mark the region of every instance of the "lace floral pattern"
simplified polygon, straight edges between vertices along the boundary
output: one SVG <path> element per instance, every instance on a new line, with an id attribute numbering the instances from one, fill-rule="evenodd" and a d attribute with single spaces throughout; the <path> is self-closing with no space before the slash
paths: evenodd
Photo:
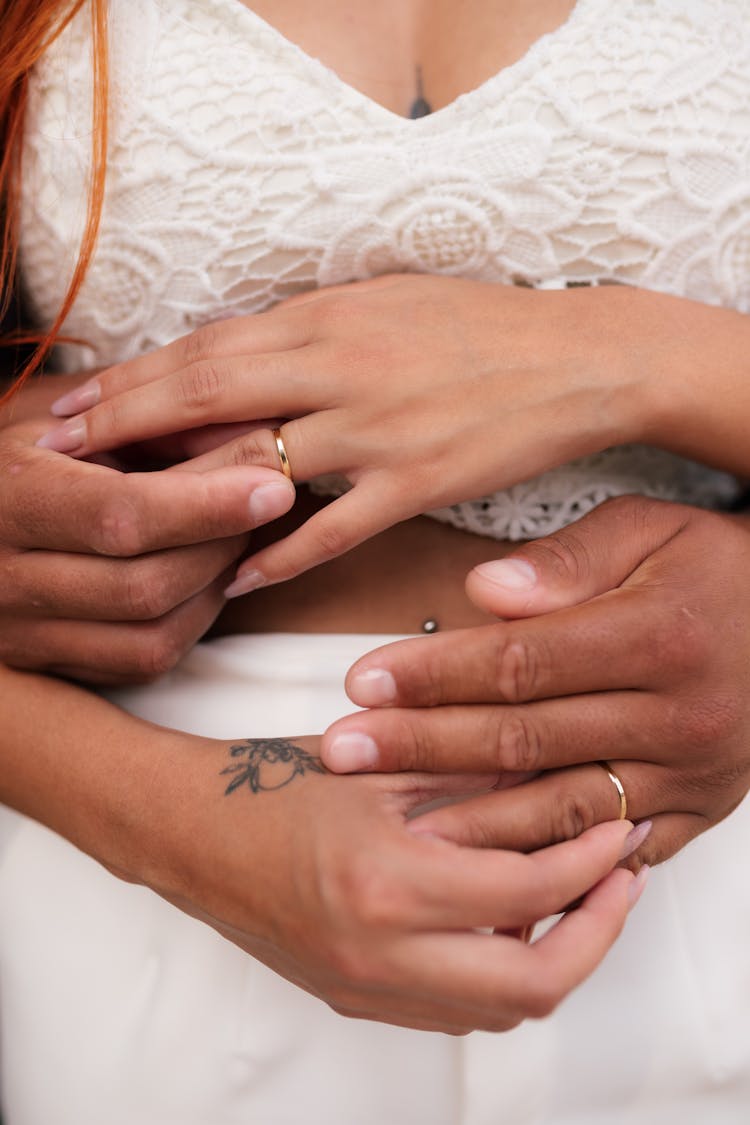
<path id="1" fill-rule="evenodd" d="M 221 315 L 256 313 L 298 291 L 394 271 L 422 271 L 533 285 L 619 281 L 750 311 L 750 6 L 739 0 L 579 0 L 566 24 L 535 44 L 521 60 L 428 118 L 406 121 L 352 88 L 235 0 L 112 0 L 114 112 L 105 209 L 99 248 L 65 333 L 89 343 L 61 351 L 66 369 L 104 365 L 140 354 Z M 35 70 L 31 93 L 21 237 L 22 273 L 37 320 L 50 323 L 66 286 L 82 230 L 90 137 L 88 14 L 84 9 Z M 503 537 L 532 537 L 561 527 L 608 496 L 634 490 L 709 505 L 724 503 L 735 493 L 729 478 L 662 453 L 633 446 L 598 454 L 493 496 L 432 514 L 472 531 Z"/>

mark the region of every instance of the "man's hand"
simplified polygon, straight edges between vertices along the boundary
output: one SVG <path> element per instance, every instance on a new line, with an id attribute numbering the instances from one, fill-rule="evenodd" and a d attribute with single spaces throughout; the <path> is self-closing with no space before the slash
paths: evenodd
<path id="1" fill-rule="evenodd" d="M 365 656 L 349 672 L 347 686 L 352 701 L 371 710 L 339 720 L 324 735 L 321 755 L 329 769 L 488 771 L 542 773 L 536 780 L 425 814 L 419 827 L 458 842 L 529 850 L 579 834 L 584 828 L 619 815 L 619 796 L 607 773 L 594 763 L 606 758 L 624 783 L 630 819 L 652 819 L 655 826 L 637 859 L 650 864 L 665 859 L 734 809 L 750 787 L 750 525 L 746 517 L 712 513 L 632 496 L 609 502 L 563 532 L 518 548 L 510 558 L 481 566 L 470 574 L 466 587 L 474 603 L 506 620 L 496 624 L 397 643 Z"/>
<path id="2" fill-rule="evenodd" d="M 125 474 L 105 465 L 84 463 L 35 446 L 47 423 L 44 416 L 6 424 L 0 434 L 0 661 L 16 667 L 57 673 L 90 682 L 111 683 L 148 680 L 168 670 L 210 626 L 225 603 L 222 591 L 228 585 L 237 559 L 248 546 L 247 531 L 285 513 L 294 501 L 294 488 L 280 473 L 259 467 L 235 466 L 192 472 L 189 465 L 159 472 Z"/>

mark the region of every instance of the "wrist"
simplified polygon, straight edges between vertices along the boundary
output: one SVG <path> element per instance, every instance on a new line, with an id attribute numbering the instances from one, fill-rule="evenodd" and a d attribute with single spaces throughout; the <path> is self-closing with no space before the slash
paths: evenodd
<path id="1" fill-rule="evenodd" d="M 614 426 L 612 445 L 639 443 L 661 445 L 663 433 L 671 426 L 671 413 L 678 395 L 676 389 L 670 386 L 664 359 L 669 353 L 668 334 L 663 331 L 664 314 L 661 305 L 664 295 L 639 288 L 624 285 L 601 287 L 593 292 L 603 296 L 605 306 L 600 319 L 600 328 L 605 340 L 605 364 L 608 368 L 612 386 Z"/>
<path id="2" fill-rule="evenodd" d="M 750 348 L 750 318 L 735 311 L 679 297 L 637 289 L 638 298 L 634 304 L 632 362 L 641 367 L 642 375 L 639 409 L 641 422 L 638 440 L 741 476 L 750 474 L 750 458 L 745 435 L 750 408 L 749 362 Z"/>
<path id="3" fill-rule="evenodd" d="M 0 667 L 0 697 L 6 703 L 0 747 L 0 802 L 48 827 L 125 879 L 150 884 L 165 876 L 162 867 L 168 858 L 159 842 L 169 831 L 169 818 L 177 799 L 173 791 L 179 783 L 178 770 L 166 768 L 175 760 L 178 742 L 184 754 L 186 745 L 200 740 L 146 723 L 120 710 L 94 694 L 54 678 Z"/>

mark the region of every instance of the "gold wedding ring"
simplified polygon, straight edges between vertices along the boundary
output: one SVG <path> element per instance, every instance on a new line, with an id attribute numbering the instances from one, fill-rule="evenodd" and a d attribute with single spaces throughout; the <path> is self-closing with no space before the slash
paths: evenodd
<path id="1" fill-rule="evenodd" d="M 627 800 L 624 788 L 620 779 L 616 773 L 612 768 L 609 762 L 602 760 L 595 763 L 601 767 L 606 773 L 617 791 L 620 804 L 619 819 L 625 819 L 627 815 Z"/>
<path id="2" fill-rule="evenodd" d="M 281 464 L 281 471 L 288 480 L 293 483 L 293 478 L 289 459 L 285 445 L 282 437 L 280 428 L 272 429 L 272 434 L 275 440 Z"/>

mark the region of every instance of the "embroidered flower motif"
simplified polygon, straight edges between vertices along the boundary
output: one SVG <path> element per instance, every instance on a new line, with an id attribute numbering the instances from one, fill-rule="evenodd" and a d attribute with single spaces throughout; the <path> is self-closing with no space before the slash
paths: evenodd
<path id="1" fill-rule="evenodd" d="M 434 272 L 501 283 L 558 284 L 606 277 L 750 311 L 750 166 L 747 161 L 750 12 L 744 0 L 618 0 L 616 5 L 581 0 L 572 18 L 525 59 L 432 117 L 405 123 L 355 90 L 262 22 L 243 5 L 223 0 L 136 0 L 112 7 L 114 105 L 101 237 L 89 277 L 65 326 L 66 335 L 90 340 L 92 349 L 60 348 L 60 365 L 72 370 L 121 361 L 227 312 L 255 313 L 297 291 L 397 270 Z M 40 324 L 50 323 L 67 289 L 78 246 L 89 176 L 91 78 L 88 15 L 82 9 L 31 72 L 20 239 L 21 265 Z M 646 450 L 611 451 L 484 499 L 459 505 L 439 517 L 484 535 L 524 537 L 554 531 L 609 495 L 636 489 L 691 502 L 719 503 L 732 491 L 727 479 L 676 459 L 654 462 Z"/>
<path id="2" fill-rule="evenodd" d="M 736 198 L 717 219 L 716 228 L 718 237 L 714 258 L 715 275 L 721 282 L 723 299 L 744 313 L 750 313 L 750 190 Z"/>
<path id="3" fill-rule="evenodd" d="M 508 224 L 500 196 L 467 179 L 435 188 L 434 176 L 394 190 L 373 205 L 369 214 L 346 225 L 329 244 L 319 266 L 318 279 L 321 286 L 347 279 L 360 279 L 391 271 L 439 273 L 460 276 L 480 276 L 489 260 L 499 261 Z"/>

